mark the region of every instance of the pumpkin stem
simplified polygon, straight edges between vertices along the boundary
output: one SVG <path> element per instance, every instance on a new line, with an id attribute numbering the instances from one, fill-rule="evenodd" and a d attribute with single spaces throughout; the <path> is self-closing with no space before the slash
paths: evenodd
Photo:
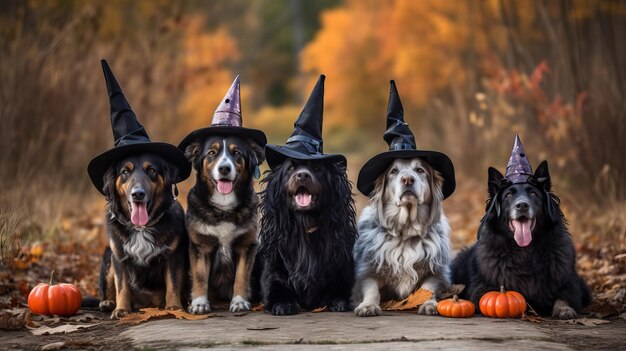
<path id="1" fill-rule="evenodd" d="M 505 293 L 505 289 L 504 285 L 501 285 L 500 288 L 500 293 L 504 294 Z"/>
<path id="2" fill-rule="evenodd" d="M 453 297 L 454 302 L 458 302 L 459 300 L 459 298 L 457 294 L 454 294 Z"/>
<path id="3" fill-rule="evenodd" d="M 54 277 L 54 271 L 55 273 L 54 268 L 51 273 L 50 280 L 50 284 L 48 285 L 56 285 L 56 281 Z"/>

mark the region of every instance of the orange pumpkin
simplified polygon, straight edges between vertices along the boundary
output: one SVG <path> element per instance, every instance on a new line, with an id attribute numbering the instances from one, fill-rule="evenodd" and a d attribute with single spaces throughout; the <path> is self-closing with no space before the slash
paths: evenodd
<path id="1" fill-rule="evenodd" d="M 520 293 L 513 291 L 505 291 L 504 286 L 501 286 L 500 291 L 492 291 L 487 293 L 482 296 L 479 302 L 479 307 L 482 314 L 489 317 L 506 318 L 513 318 L 521 316 L 526 309 L 526 302 L 524 297 Z"/>
<path id="2" fill-rule="evenodd" d="M 75 285 L 69 284 L 56 284 L 54 277 L 54 270 L 51 274 L 50 284 L 41 283 L 31 290 L 28 297 L 28 305 L 32 312 L 37 314 L 48 315 L 70 316 L 74 314 L 80 309 L 82 298 L 80 291 Z"/>
<path id="3" fill-rule="evenodd" d="M 457 294 L 453 294 L 453 298 L 440 301 L 437 305 L 437 310 L 440 315 L 448 317 L 457 318 L 467 318 L 473 316 L 475 312 L 475 307 L 472 302 L 467 300 L 459 299 Z"/>

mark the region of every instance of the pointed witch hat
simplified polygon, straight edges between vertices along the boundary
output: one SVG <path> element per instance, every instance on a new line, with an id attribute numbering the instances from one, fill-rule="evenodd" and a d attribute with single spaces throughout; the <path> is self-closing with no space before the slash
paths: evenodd
<path id="1" fill-rule="evenodd" d="M 339 154 L 323 154 L 323 147 L 322 131 L 323 115 L 324 85 L 325 78 L 324 74 L 320 76 L 309 97 L 302 111 L 294 124 L 294 129 L 285 146 L 268 144 L 265 149 L 267 162 L 271 169 L 280 165 L 288 158 L 292 158 L 300 160 L 325 160 L 339 164 L 344 167 L 346 166 L 346 160 L 344 156 Z"/>
<path id="2" fill-rule="evenodd" d="M 267 142 L 265 134 L 261 130 L 246 128 L 242 127 L 241 99 L 240 98 L 240 79 L 237 75 L 231 86 L 214 113 L 212 121 L 209 127 L 198 129 L 190 133 L 182 140 L 178 146 L 182 151 L 190 144 L 197 140 L 201 140 L 213 135 L 221 135 L 238 136 L 244 138 L 249 138 L 255 141 L 263 148 Z"/>
<path id="3" fill-rule="evenodd" d="M 146 131 L 131 108 L 105 59 L 101 61 L 110 102 L 110 115 L 115 147 L 93 158 L 88 165 L 88 173 L 95 187 L 102 193 L 104 182 L 103 177 L 109 167 L 120 159 L 131 155 L 143 153 L 152 153 L 162 157 L 174 167 L 178 169 L 177 176 L 174 180 L 174 184 L 183 181 L 190 175 L 191 167 L 184 155 L 176 146 L 167 143 L 151 141 Z"/>
<path id="4" fill-rule="evenodd" d="M 505 178 L 513 184 L 518 183 L 523 183 L 527 182 L 528 178 L 533 176 L 532 169 L 529 162 L 520 138 L 519 135 L 516 135 L 513 148 L 511 154 L 505 173 Z"/>
<path id="5" fill-rule="evenodd" d="M 381 153 L 371 158 L 360 170 L 357 182 L 357 187 L 365 196 L 371 196 L 374 190 L 376 179 L 387 170 L 387 169 L 395 159 L 403 159 L 420 158 L 426 162 L 436 170 L 440 172 L 444 180 L 443 188 L 442 190 L 444 198 L 448 197 L 455 191 L 455 176 L 454 167 L 449 157 L 441 152 L 416 149 L 416 145 L 414 136 L 408 125 L 404 120 L 404 113 L 402 104 L 396 88 L 395 82 L 391 79 L 387 116 L 387 129 L 383 137 L 389 146 L 389 151 Z"/>

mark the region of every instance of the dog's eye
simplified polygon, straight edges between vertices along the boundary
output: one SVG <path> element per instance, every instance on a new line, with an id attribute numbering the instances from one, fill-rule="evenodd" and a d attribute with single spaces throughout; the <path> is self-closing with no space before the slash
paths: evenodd
<path id="1" fill-rule="evenodd" d="M 422 168 L 417 168 L 414 170 L 418 173 L 423 173 L 426 171 Z"/>
<path id="2" fill-rule="evenodd" d="M 317 166 L 313 168 L 315 172 L 316 170 L 316 172 L 320 171 L 320 167 Z"/>
<path id="3" fill-rule="evenodd" d="M 130 174 L 130 171 L 127 169 L 123 169 L 121 172 L 122 175 L 126 175 Z"/>
<path id="4" fill-rule="evenodd" d="M 153 168 L 152 167 L 148 168 L 148 172 L 151 174 L 155 174 L 156 172 L 157 171 Z"/>
<path id="5" fill-rule="evenodd" d="M 233 153 L 234 155 L 238 156 L 242 154 L 239 150 L 234 150 Z"/>
<path id="6" fill-rule="evenodd" d="M 395 169 L 392 169 L 390 173 L 393 174 L 399 173 L 398 172 L 398 170 L 394 168 Z"/>
<path id="7" fill-rule="evenodd" d="M 529 193 L 531 194 L 530 195 L 533 197 L 537 197 L 539 195 L 535 192 L 533 191 Z"/>
<path id="8" fill-rule="evenodd" d="M 288 170 L 291 171 L 295 170 L 295 168 L 292 164 L 291 166 L 289 166 Z"/>
<path id="9" fill-rule="evenodd" d="M 512 193 L 508 193 L 505 195 L 505 199 L 506 197 L 507 199 L 512 197 Z"/>
<path id="10" fill-rule="evenodd" d="M 217 152 L 217 151 L 212 149 L 210 150 L 209 150 L 207 154 L 211 156 L 215 155 Z"/>

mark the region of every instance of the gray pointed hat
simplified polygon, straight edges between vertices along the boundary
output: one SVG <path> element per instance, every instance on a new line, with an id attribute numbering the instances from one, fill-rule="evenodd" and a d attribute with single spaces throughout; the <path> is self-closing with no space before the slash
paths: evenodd
<path id="1" fill-rule="evenodd" d="M 197 140 L 201 140 L 213 135 L 232 135 L 244 138 L 249 138 L 255 141 L 263 148 L 267 142 L 265 134 L 261 131 L 256 129 L 246 128 L 242 126 L 241 100 L 240 97 L 240 78 L 237 76 L 226 94 L 213 114 L 211 125 L 208 127 L 195 130 L 186 136 L 178 145 L 179 149 L 184 151 L 187 146 Z"/>

